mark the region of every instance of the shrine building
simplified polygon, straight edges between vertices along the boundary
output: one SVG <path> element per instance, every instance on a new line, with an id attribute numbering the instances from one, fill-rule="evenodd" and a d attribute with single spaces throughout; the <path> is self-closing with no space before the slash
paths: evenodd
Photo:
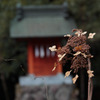
<path id="1" fill-rule="evenodd" d="M 56 44 L 57 48 L 60 47 L 60 43 L 63 38 L 64 35 L 71 32 L 72 29 L 76 27 L 74 20 L 71 17 L 68 12 L 68 9 L 66 4 L 62 4 L 64 5 L 51 5 L 33 6 L 25 6 L 17 5 L 17 12 L 15 18 L 12 20 L 10 30 L 10 37 L 14 39 L 19 39 L 22 41 L 27 41 L 28 45 L 27 46 L 27 63 L 28 75 L 41 76 L 55 76 L 59 73 L 62 73 L 62 66 L 58 64 L 57 68 L 53 72 L 52 70 L 54 66 L 54 63 L 57 62 L 57 56 L 55 52 L 51 52 L 48 48 Z M 22 83 L 23 84 L 26 82 Z"/>

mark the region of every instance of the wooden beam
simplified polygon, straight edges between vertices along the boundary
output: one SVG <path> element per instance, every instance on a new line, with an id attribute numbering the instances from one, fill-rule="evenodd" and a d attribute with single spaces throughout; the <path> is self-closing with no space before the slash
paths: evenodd
<path id="1" fill-rule="evenodd" d="M 31 43 L 29 41 L 28 46 L 28 52 L 27 50 L 28 56 L 28 74 L 33 74 L 34 72 L 34 49 Z"/>

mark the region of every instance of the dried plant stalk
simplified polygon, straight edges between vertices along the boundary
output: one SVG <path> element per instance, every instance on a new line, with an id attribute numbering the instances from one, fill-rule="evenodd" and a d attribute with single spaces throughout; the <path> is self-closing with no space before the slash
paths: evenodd
<path id="1" fill-rule="evenodd" d="M 93 88 L 93 83 L 91 77 L 88 77 L 88 99 L 86 100 L 92 100 L 92 96 Z M 88 70 L 91 70 L 91 65 L 90 58 L 88 58 Z"/>
<path id="2" fill-rule="evenodd" d="M 70 61 L 71 62 L 71 66 L 70 67 L 71 71 L 67 71 L 65 74 L 65 77 L 68 77 L 72 71 L 73 72 L 77 74 L 76 75 L 72 80 L 73 80 L 73 83 L 75 83 L 79 76 L 78 77 L 78 72 L 79 68 L 86 68 L 88 76 L 88 100 L 91 100 L 92 98 L 92 94 L 93 86 L 92 79 L 91 79 L 94 75 L 92 70 L 91 72 L 91 65 L 90 58 L 94 57 L 90 54 L 90 47 L 86 40 L 88 39 L 92 39 L 96 33 L 90 33 L 87 39 L 86 34 L 87 32 L 86 31 L 84 32 L 80 29 L 73 29 L 72 32 L 75 32 L 75 35 L 68 35 L 70 34 L 64 35 L 65 38 L 68 37 L 68 41 L 67 41 L 66 45 L 61 48 L 57 49 L 56 46 L 53 46 L 49 48 L 52 51 L 56 51 L 58 56 L 58 61 L 60 64 L 64 64 Z"/>

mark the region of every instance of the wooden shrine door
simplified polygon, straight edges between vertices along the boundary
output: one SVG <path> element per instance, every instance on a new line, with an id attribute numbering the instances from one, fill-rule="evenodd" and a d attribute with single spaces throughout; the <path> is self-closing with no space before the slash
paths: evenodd
<path id="1" fill-rule="evenodd" d="M 55 71 L 52 71 L 53 67 L 54 67 L 54 63 L 57 62 L 57 56 L 55 52 L 52 52 L 48 49 L 51 45 L 52 47 L 52 45 L 46 42 L 44 42 L 40 41 L 42 42 L 37 43 L 39 42 L 35 42 L 35 45 L 33 42 L 29 42 L 28 47 L 28 72 L 29 74 L 33 74 L 37 76 L 45 76 L 56 75 L 57 73 L 61 73 L 62 71 L 61 65 L 57 65 L 57 69 L 56 67 Z"/>

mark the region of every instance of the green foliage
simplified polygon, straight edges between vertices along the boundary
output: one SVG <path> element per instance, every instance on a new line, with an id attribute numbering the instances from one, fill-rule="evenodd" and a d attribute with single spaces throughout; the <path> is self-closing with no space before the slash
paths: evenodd
<path id="1" fill-rule="evenodd" d="M 68 2 L 70 11 L 71 11 L 74 16 L 74 18 L 75 18 L 78 25 L 78 27 L 79 27 L 86 30 L 91 31 L 95 32 L 93 31 L 99 32 L 100 30 L 99 31 L 100 22 L 99 24 L 100 18 L 100 0 L 67 0 Z"/>
<path id="2" fill-rule="evenodd" d="M 13 17 L 14 17 L 15 13 L 15 9 L 17 1 L 18 0 L 12 0 L 6 1 L 8 0 L 3 0 L 1 1 L 0 2 L 0 73 L 4 73 L 7 77 L 8 76 L 12 73 L 16 73 L 19 67 L 21 69 L 19 66 L 22 64 L 26 67 L 26 62 L 25 64 L 26 58 L 26 43 L 21 42 L 20 44 L 19 42 L 15 40 L 10 38 L 9 33 L 10 22 Z M 19 73 L 20 75 L 22 72 L 22 70 L 20 70 Z"/>

